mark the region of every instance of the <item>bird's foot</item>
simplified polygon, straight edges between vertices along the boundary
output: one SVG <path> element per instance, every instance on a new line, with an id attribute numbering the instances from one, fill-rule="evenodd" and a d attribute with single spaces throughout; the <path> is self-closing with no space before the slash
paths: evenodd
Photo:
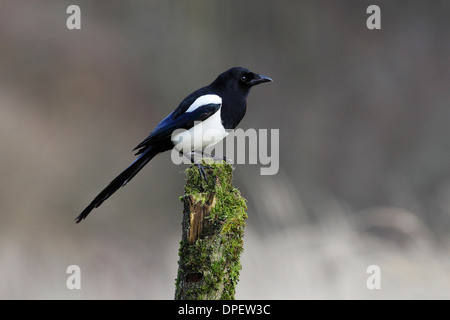
<path id="1" fill-rule="evenodd" d="M 208 182 L 207 174 L 206 173 L 205 168 L 211 169 L 213 167 L 209 166 L 205 166 L 202 164 L 197 164 L 197 163 L 193 165 L 196 166 L 198 168 L 200 176 L 201 176 L 202 180 Z"/>
<path id="2" fill-rule="evenodd" d="M 225 156 L 214 156 L 212 158 L 214 162 L 225 162 L 223 163 L 231 165 L 233 171 L 235 168 L 233 164 L 233 160 L 232 159 Z"/>
<path id="3" fill-rule="evenodd" d="M 233 165 L 233 161 L 232 159 L 227 157 L 228 156 L 223 156 L 209 155 L 204 153 L 207 157 L 208 158 L 212 159 L 213 162 L 225 162 L 227 164 Z"/>
<path id="4" fill-rule="evenodd" d="M 225 156 L 222 157 L 222 161 L 223 161 L 228 164 L 233 165 L 233 161 L 232 159 Z"/>
<path id="5" fill-rule="evenodd" d="M 232 160 L 229 158 L 225 156 L 215 156 L 209 155 L 208 157 L 214 161 L 215 162 L 225 162 L 229 164 L 232 164 Z"/>

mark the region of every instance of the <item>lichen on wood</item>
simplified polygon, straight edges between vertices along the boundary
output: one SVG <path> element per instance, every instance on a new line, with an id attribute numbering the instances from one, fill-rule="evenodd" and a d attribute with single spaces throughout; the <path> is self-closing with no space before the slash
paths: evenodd
<path id="1" fill-rule="evenodd" d="M 187 182 L 185 186 L 185 194 L 180 198 L 184 204 L 182 228 L 183 229 L 179 252 L 179 267 L 176 282 L 175 299 L 194 300 L 192 299 L 221 300 L 234 299 L 236 286 L 239 279 L 239 273 L 241 269 L 240 256 L 243 250 L 243 239 L 247 212 L 246 201 L 232 184 L 232 166 L 225 162 L 216 162 L 203 160 L 203 165 L 207 166 L 207 181 L 203 180 L 198 172 L 198 168 L 194 166 L 186 170 Z"/>

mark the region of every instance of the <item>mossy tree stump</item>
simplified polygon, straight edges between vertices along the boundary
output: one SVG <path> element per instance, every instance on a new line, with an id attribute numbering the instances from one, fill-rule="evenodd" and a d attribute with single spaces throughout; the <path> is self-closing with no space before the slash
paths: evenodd
<path id="1" fill-rule="evenodd" d="M 197 167 L 194 166 L 186 170 L 187 180 L 185 187 L 185 194 L 181 198 L 184 204 L 182 228 L 182 238 L 179 251 L 179 267 L 176 282 L 175 300 L 221 300 L 234 299 L 235 291 L 241 267 L 240 256 L 243 250 L 243 236 L 247 217 L 246 210 L 246 201 L 237 189 L 232 186 L 232 166 L 224 162 L 211 162 L 205 163 L 204 159 L 204 165 L 210 166 L 206 169 L 208 181 L 202 180 Z"/>

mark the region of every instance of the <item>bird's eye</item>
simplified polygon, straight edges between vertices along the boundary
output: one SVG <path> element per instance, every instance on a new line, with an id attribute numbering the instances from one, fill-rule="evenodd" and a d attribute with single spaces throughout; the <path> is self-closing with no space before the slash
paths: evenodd
<path id="1" fill-rule="evenodd" d="M 241 75 L 241 80 L 242 82 L 246 82 L 247 80 L 247 76 L 243 75 L 242 77 Z"/>

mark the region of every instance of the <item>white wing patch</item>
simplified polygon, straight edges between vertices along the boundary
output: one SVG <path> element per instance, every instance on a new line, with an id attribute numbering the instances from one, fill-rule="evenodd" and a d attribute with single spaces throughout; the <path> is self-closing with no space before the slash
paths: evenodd
<path id="1" fill-rule="evenodd" d="M 186 111 L 187 113 L 192 112 L 196 110 L 198 108 L 205 105 L 212 104 L 222 104 L 222 99 L 217 95 L 212 94 L 208 94 L 206 95 L 200 96 L 200 97 L 196 99 Z"/>

